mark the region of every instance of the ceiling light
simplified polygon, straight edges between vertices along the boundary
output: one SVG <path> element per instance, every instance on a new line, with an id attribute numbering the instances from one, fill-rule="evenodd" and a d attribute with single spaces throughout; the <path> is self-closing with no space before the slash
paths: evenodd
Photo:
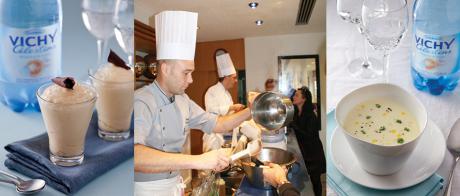
<path id="1" fill-rule="evenodd" d="M 256 25 L 258 25 L 259 26 L 263 24 L 263 20 L 257 20 L 255 21 Z"/>
<path id="2" fill-rule="evenodd" d="M 248 4 L 251 9 L 256 9 L 258 5 L 258 3 L 256 2 L 252 2 Z"/>

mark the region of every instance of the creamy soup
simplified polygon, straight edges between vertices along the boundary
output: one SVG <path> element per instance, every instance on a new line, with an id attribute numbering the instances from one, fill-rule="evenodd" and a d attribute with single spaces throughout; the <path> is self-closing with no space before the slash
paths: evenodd
<path id="1" fill-rule="evenodd" d="M 361 103 L 354 107 L 348 114 L 346 118 L 344 127 L 346 131 L 360 139 L 374 144 L 390 146 L 397 145 L 409 142 L 416 138 L 419 134 L 420 130 L 417 122 L 413 115 L 407 111 L 407 109 L 397 103 L 384 99 L 373 99 Z"/>

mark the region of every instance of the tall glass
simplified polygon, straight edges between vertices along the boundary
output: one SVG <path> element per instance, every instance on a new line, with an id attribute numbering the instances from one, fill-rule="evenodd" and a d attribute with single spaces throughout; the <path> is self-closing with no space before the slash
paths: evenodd
<path id="1" fill-rule="evenodd" d="M 362 58 L 358 58 L 354 59 L 349 63 L 347 68 L 352 75 L 359 78 L 363 78 L 370 79 L 382 75 L 382 65 L 377 59 L 368 57 L 367 44 L 365 38 L 363 39 L 364 47 L 364 55 Z M 363 35 L 361 24 L 362 19 L 361 18 L 361 12 L 362 8 L 363 0 L 337 0 L 337 12 L 340 17 L 344 20 L 350 23 L 355 24 L 359 32 Z"/>
<path id="2" fill-rule="evenodd" d="M 362 8 L 362 20 L 363 32 L 371 46 L 375 49 L 383 52 L 383 59 L 384 65 L 383 67 L 384 81 L 389 83 L 389 51 L 397 47 L 406 32 L 408 24 L 408 17 L 407 4 L 406 0 L 364 0 Z"/>
<path id="3" fill-rule="evenodd" d="M 108 41 L 114 34 L 114 27 L 113 20 L 115 9 L 116 0 L 82 0 L 82 9 L 83 7 L 82 16 L 83 22 L 85 26 L 92 35 L 96 37 L 97 41 L 98 51 L 97 67 L 101 65 L 105 62 L 104 59 Z"/>
<path id="4" fill-rule="evenodd" d="M 128 56 L 128 63 L 130 67 L 134 67 L 134 58 L 133 60 L 134 52 L 134 4 L 133 0 L 117 0 L 113 22 L 116 25 L 114 30 L 116 38 L 120 46 Z"/>

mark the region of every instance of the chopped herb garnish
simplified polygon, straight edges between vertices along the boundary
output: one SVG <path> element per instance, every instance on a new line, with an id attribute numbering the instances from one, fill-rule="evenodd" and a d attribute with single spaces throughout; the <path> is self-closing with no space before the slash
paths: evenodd
<path id="1" fill-rule="evenodd" d="M 381 108 L 381 105 L 380 104 L 376 104 L 374 105 L 378 108 Z"/>
<path id="2" fill-rule="evenodd" d="M 362 134 L 366 134 L 366 132 L 362 130 L 361 131 Z"/>
<path id="3" fill-rule="evenodd" d="M 372 117 L 368 115 L 367 117 L 366 115 L 366 119 L 370 119 Z"/>
<path id="4" fill-rule="evenodd" d="M 386 129 L 385 126 L 381 126 L 379 130 L 382 131 L 384 131 Z"/>
<path id="5" fill-rule="evenodd" d="M 410 131 L 410 129 L 406 127 L 403 129 L 408 132 Z"/>
<path id="6" fill-rule="evenodd" d="M 403 138 L 399 138 L 398 137 L 397 142 L 400 144 L 404 143 L 404 139 Z"/>
<path id="7" fill-rule="evenodd" d="M 388 106 L 387 110 L 391 111 L 393 110 L 389 107 Z"/>
<path id="8" fill-rule="evenodd" d="M 400 124 L 403 122 L 399 119 L 397 119 L 396 122 Z"/>

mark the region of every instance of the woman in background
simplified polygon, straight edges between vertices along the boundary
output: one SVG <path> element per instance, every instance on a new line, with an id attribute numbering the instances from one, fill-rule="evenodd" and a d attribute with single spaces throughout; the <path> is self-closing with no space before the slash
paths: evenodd
<path id="1" fill-rule="evenodd" d="M 294 111 L 294 119 L 291 125 L 295 132 L 302 154 L 304 160 L 312 183 L 314 192 L 316 196 L 321 196 L 322 192 L 322 187 L 320 178 L 321 174 L 326 173 L 326 162 L 323 147 L 319 135 L 320 123 L 314 111 L 311 93 L 307 87 L 303 87 L 298 89 L 297 89 L 293 97 Z"/>

